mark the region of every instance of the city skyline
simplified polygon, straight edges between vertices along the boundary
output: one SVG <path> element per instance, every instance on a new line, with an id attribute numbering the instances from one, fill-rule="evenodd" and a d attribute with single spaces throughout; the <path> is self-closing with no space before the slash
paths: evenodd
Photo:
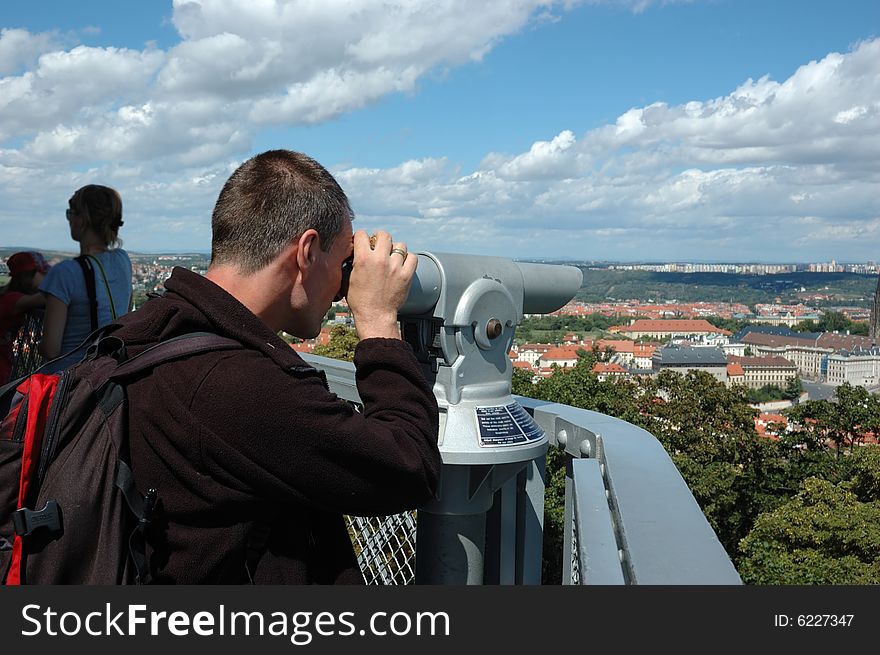
<path id="1" fill-rule="evenodd" d="M 605 259 L 550 258 L 532 257 L 512 257 L 517 261 L 528 261 L 614 268 L 622 270 L 637 269 L 641 267 L 686 266 L 700 267 L 707 266 L 732 268 L 737 267 L 764 267 L 771 269 L 795 268 L 799 272 L 834 272 L 827 269 L 835 267 L 842 272 L 860 272 L 868 274 L 874 274 L 880 271 L 880 264 L 875 260 L 828 260 L 824 261 L 796 260 L 763 261 L 757 260 L 710 260 L 688 259 L 675 260 L 643 259 L 623 260 Z M 131 256 L 175 259 L 181 257 L 195 257 L 210 258 L 210 250 L 165 249 L 159 250 L 141 250 L 127 249 Z M 77 250 L 72 242 L 66 246 L 42 250 L 51 256 L 68 255 L 74 256 Z M 0 258 L 7 257 L 15 251 L 31 248 L 29 246 L 0 243 Z M 430 251 L 414 250 L 413 252 L 432 252 Z"/>
<path id="2" fill-rule="evenodd" d="M 845 3 L 741 0 L 495 1 L 476 12 L 468 2 L 429 3 L 165 2 L 122 4 L 91 0 L 73 5 L 58 1 L 4 6 L 0 35 L 0 245 L 59 250 L 72 249 L 63 215 L 68 196 L 82 183 L 105 183 L 120 189 L 125 205 L 124 247 L 135 252 L 207 252 L 210 247 L 210 213 L 220 186 L 235 166 L 253 153 L 278 146 L 305 151 L 327 166 L 347 190 L 357 216 L 354 228 L 390 230 L 415 250 L 483 254 L 562 261 L 722 263 L 867 262 L 876 259 L 880 244 L 880 6 L 865 0 Z"/>

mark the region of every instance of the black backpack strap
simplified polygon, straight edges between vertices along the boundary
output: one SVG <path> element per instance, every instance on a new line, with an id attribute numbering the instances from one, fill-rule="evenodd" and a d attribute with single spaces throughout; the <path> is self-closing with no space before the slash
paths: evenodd
<path id="1" fill-rule="evenodd" d="M 268 548 L 272 529 L 269 523 L 261 521 L 256 521 L 252 527 L 248 535 L 245 546 L 245 565 L 246 571 L 250 584 L 255 584 L 255 574 L 259 561 Z"/>
<path id="2" fill-rule="evenodd" d="M 96 288 L 95 274 L 88 255 L 81 255 L 75 258 L 82 270 L 84 275 L 86 288 L 89 301 L 91 328 L 92 333 L 98 329 L 98 310 Z"/>
<path id="3" fill-rule="evenodd" d="M 182 335 L 160 342 L 150 347 L 118 365 L 108 378 L 113 380 L 144 371 L 157 365 L 171 360 L 189 356 L 200 353 L 212 351 L 244 348 L 243 344 L 233 339 L 206 332 L 196 332 Z"/>
<path id="4" fill-rule="evenodd" d="M 122 386 L 118 380 L 171 360 L 209 351 L 244 348 L 240 342 L 211 333 L 199 332 L 182 335 L 162 342 L 148 348 L 137 355 L 119 364 L 98 391 L 100 408 L 108 415 L 123 398 Z M 136 582 L 143 585 L 150 581 L 149 567 L 146 555 L 146 531 L 152 519 L 157 500 L 157 490 L 151 487 L 144 496 L 137 489 L 131 468 L 123 459 L 119 459 L 115 484 L 122 494 L 130 510 L 138 520 L 129 537 L 128 549 L 136 570 Z M 115 337 L 109 336 L 105 339 L 120 341 Z"/>
<path id="5" fill-rule="evenodd" d="M 118 462 L 117 474 L 115 484 L 122 494 L 130 511 L 137 518 L 137 522 L 128 539 L 128 549 L 136 571 L 136 583 L 145 584 L 151 581 L 146 553 L 146 531 L 152 519 L 157 497 L 157 490 L 151 487 L 143 497 L 137 490 L 132 470 L 121 458 Z"/>

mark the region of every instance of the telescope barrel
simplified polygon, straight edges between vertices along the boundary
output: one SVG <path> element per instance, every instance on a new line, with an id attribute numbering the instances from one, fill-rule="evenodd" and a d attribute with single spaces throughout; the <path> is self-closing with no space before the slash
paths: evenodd
<path id="1" fill-rule="evenodd" d="M 419 254 L 417 267 L 407 299 L 398 313 L 402 315 L 420 315 L 431 311 L 436 305 L 439 299 L 442 286 L 441 272 L 436 262 L 426 255 Z"/>
<path id="2" fill-rule="evenodd" d="M 523 277 L 524 296 L 523 301 L 523 314 L 545 314 L 558 310 L 570 301 L 581 287 L 583 279 L 583 272 L 577 267 L 543 264 L 517 263 Z"/>
<path id="3" fill-rule="evenodd" d="M 564 306 L 580 289 L 583 278 L 582 271 L 576 267 L 555 265 L 511 262 L 519 269 L 523 284 L 523 313 L 528 314 L 550 313 Z M 457 270 L 464 264 L 465 257 L 461 255 L 418 254 L 419 261 L 407 299 L 399 311 L 400 315 L 416 316 L 431 312 L 439 301 L 443 283 L 441 268 L 445 259 L 449 259 L 447 275 L 462 272 Z M 486 259 L 484 272 L 490 272 L 493 264 L 498 258 L 474 256 L 465 258 L 470 267 L 480 268 L 480 259 Z"/>

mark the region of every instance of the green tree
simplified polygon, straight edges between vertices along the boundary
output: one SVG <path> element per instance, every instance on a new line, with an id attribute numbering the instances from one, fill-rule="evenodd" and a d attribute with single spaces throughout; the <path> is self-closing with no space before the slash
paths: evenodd
<path id="1" fill-rule="evenodd" d="M 836 311 L 824 310 L 818 324 L 820 331 L 827 332 L 844 331 L 850 326 L 851 322 L 843 313 Z"/>
<path id="2" fill-rule="evenodd" d="M 355 348 L 359 340 L 355 330 L 341 325 L 336 325 L 331 329 L 329 342 L 324 345 L 319 345 L 314 348 L 314 354 L 346 361 L 353 361 Z"/>
<path id="3" fill-rule="evenodd" d="M 793 331 L 804 332 L 847 332 L 854 335 L 868 336 L 868 325 L 865 321 L 858 322 L 854 322 L 841 312 L 830 310 L 825 310 L 819 321 L 809 320 L 802 321 L 793 326 Z"/>
<path id="4" fill-rule="evenodd" d="M 713 316 L 706 316 L 705 319 L 714 326 L 735 333 L 742 329 L 742 328 L 753 324 L 753 323 L 747 320 L 721 317 L 712 315 Z"/>
<path id="5" fill-rule="evenodd" d="M 752 404 L 757 404 L 781 400 L 785 398 L 785 391 L 776 385 L 768 384 L 756 389 L 752 388 L 748 389 L 748 401 Z"/>
<path id="6" fill-rule="evenodd" d="M 862 444 L 868 432 L 880 433 L 880 398 L 867 392 L 866 388 L 845 383 L 835 389 L 835 403 L 828 400 L 814 400 L 799 404 L 786 411 L 787 417 L 797 425 L 796 436 L 809 446 L 815 447 L 829 443 L 839 451 Z"/>
<path id="7" fill-rule="evenodd" d="M 795 376 L 790 378 L 785 388 L 782 392 L 782 397 L 787 400 L 797 400 L 803 392 L 803 387 L 802 382 L 799 376 Z"/>
<path id="8" fill-rule="evenodd" d="M 513 368 L 512 375 L 512 394 L 530 397 L 533 392 L 532 389 L 533 384 L 532 382 L 533 374 L 525 370 L 517 368 Z"/>
<path id="9" fill-rule="evenodd" d="M 796 497 L 778 508 L 759 517 L 754 528 L 742 543 L 742 557 L 738 569 L 744 581 L 751 584 L 880 584 L 880 500 L 862 501 L 847 483 L 834 484 L 820 478 L 810 478 L 804 482 L 803 489 Z"/>
<path id="10" fill-rule="evenodd" d="M 793 332 L 810 333 L 814 333 L 822 331 L 816 321 L 809 319 L 798 322 L 792 328 Z"/>
<path id="11" fill-rule="evenodd" d="M 653 421 L 647 428 L 660 440 L 672 458 L 728 553 L 736 561 L 740 541 L 749 531 L 760 514 L 776 506 L 786 498 L 779 498 L 779 490 L 785 481 L 784 466 L 777 442 L 758 436 L 753 422 L 757 411 L 749 406 L 745 388 L 741 386 L 728 387 L 705 372 L 691 371 L 683 375 L 665 369 L 657 378 L 658 394 L 663 401 L 649 404 L 649 413 Z"/>
<path id="12" fill-rule="evenodd" d="M 856 322 L 854 321 L 850 323 L 849 331 L 851 335 L 868 336 L 869 334 L 869 326 L 868 322 L 864 321 L 860 321 Z"/>

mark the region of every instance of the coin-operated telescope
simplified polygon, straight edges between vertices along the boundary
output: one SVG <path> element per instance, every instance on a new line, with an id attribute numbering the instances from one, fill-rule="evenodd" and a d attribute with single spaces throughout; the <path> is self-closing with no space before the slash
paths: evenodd
<path id="1" fill-rule="evenodd" d="M 407 300 L 398 313 L 403 338 L 411 344 L 436 395 L 440 411 L 439 447 L 444 465 L 439 490 L 434 500 L 419 510 L 417 534 L 416 584 L 482 584 L 486 536 L 486 518 L 498 488 L 532 461 L 545 455 L 549 441 L 541 428 L 511 395 L 512 363 L 509 356 L 516 328 L 526 314 L 549 313 L 560 308 L 573 297 L 582 284 L 582 270 L 570 266 L 518 263 L 506 258 L 422 252 Z"/>

